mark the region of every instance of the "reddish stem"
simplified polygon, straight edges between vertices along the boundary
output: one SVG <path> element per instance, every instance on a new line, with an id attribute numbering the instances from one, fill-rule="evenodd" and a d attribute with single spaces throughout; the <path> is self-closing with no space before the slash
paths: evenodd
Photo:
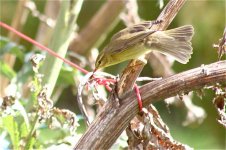
<path id="1" fill-rule="evenodd" d="M 46 51 L 53 56 L 58 58 L 60 59 L 69 65 L 79 70 L 85 74 L 89 73 L 88 72 L 88 71 L 82 68 L 77 65 L 66 59 L 65 59 L 57 54 L 57 53 L 41 44 L 30 38 L 20 32 L 8 25 L 0 21 L 0 26 L 10 31 L 14 32 L 14 33 L 22 38 L 27 41 Z"/>
<path id="2" fill-rule="evenodd" d="M 88 71 L 84 69 L 70 61 L 62 57 L 52 50 L 39 43 L 31 38 L 18 31 L 10 26 L 0 21 L 0 26 L 12 32 L 13 32 L 20 37 L 29 42 L 35 45 L 41 49 L 46 51 L 53 56 L 58 58 L 62 60 L 64 62 L 73 67 L 77 69 L 85 74 L 89 73 Z M 109 85 L 109 83 L 113 83 L 117 82 L 113 79 L 104 79 L 96 78 L 97 83 L 100 85 L 104 85 L 108 91 L 110 91 L 112 90 Z M 134 87 L 136 94 L 140 111 L 142 110 L 142 102 L 138 86 L 135 83 Z M 95 68 L 94 73 L 96 70 Z"/>
<path id="3" fill-rule="evenodd" d="M 139 110 L 142 111 L 143 105 L 142 107 L 142 102 L 140 92 L 138 87 L 137 84 L 134 84 L 134 90 L 135 90 L 138 103 L 139 107 Z"/>

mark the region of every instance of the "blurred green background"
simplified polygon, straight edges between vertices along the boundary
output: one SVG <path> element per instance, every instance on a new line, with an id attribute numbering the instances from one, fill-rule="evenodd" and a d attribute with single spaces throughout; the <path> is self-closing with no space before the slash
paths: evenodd
<path id="1" fill-rule="evenodd" d="M 175 72 L 179 72 L 201 66 L 201 64 L 208 64 L 217 61 L 217 50 L 212 47 L 213 44 L 217 44 L 223 33 L 225 26 L 226 5 L 224 0 L 188 0 L 184 6 L 173 21 L 169 28 L 172 28 L 187 24 L 193 25 L 195 29 L 195 34 L 192 41 L 193 45 L 193 54 L 188 64 L 184 65 L 175 62 L 173 68 Z M 179 141 L 197 149 L 225 149 L 225 130 L 217 121 L 218 116 L 213 104 L 212 101 L 214 97 L 214 93 L 209 90 L 205 90 L 204 95 L 201 99 L 195 93 L 193 99 L 193 103 L 203 108 L 207 112 L 207 117 L 201 125 L 182 126 L 182 123 L 185 119 L 186 113 L 183 107 L 171 106 L 167 108 L 166 104 L 162 101 L 155 104 L 164 121 L 166 122 L 170 129 L 172 136 Z M 103 0 L 88 0 L 85 1 L 78 19 L 79 29 L 82 29 L 89 21 L 92 17 L 100 8 L 105 1 Z M 139 10 L 139 14 L 142 19 L 147 20 L 155 20 L 158 15 L 161 11 L 158 4 L 157 0 L 138 0 Z M 67 86 L 62 93 L 56 105 L 61 108 L 66 108 L 78 113 L 79 111 L 77 106 L 76 99 L 72 92 L 74 86 Z M 17 2 L 16 0 L 1 0 L 0 20 L 6 23 L 10 24 L 13 17 Z M 29 16 L 26 23 L 23 28 L 22 32 L 33 38 L 35 37 L 40 21 L 36 18 L 30 15 Z M 103 44 L 98 48 L 101 50 L 105 46 L 114 33 L 125 27 L 121 20 L 118 24 L 110 33 Z M 126 63 L 121 63 L 123 64 L 116 65 L 106 69 L 105 71 L 116 75 L 121 72 Z M 38 11 L 43 12 L 46 1 L 37 0 L 35 1 Z M 143 71 L 141 76 L 150 75 L 151 68 L 147 65 Z M 21 39 L 20 44 L 25 46 L 27 50 L 32 48 L 31 44 Z M 1 35 L 6 36 L 8 31 L 1 29 Z M 14 69 L 19 70 L 21 64 L 19 62 Z M 164 1 L 164 6 L 165 6 L 168 1 Z M 81 130 L 85 129 L 80 128 Z M 225 59 L 224 55 L 223 59 Z"/>

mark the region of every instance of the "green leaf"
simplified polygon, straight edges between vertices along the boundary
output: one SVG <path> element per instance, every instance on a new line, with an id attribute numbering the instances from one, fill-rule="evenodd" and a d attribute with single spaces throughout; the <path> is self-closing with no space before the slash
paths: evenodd
<path id="1" fill-rule="evenodd" d="M 10 80 L 16 76 L 16 74 L 12 68 L 7 64 L 1 60 L 0 61 L 0 74 L 1 74 L 10 79 Z"/>
<path id="2" fill-rule="evenodd" d="M 13 116 L 7 116 L 2 118 L 3 126 L 8 133 L 9 133 L 11 141 L 12 141 L 13 149 L 19 149 L 19 134 L 18 125 L 16 121 L 15 121 Z"/>
<path id="3" fill-rule="evenodd" d="M 15 55 L 16 56 L 22 61 L 24 60 L 24 47 L 13 42 L 9 41 L 10 40 L 4 37 L 0 36 L 0 56 L 2 56 L 7 53 L 10 53 Z"/>

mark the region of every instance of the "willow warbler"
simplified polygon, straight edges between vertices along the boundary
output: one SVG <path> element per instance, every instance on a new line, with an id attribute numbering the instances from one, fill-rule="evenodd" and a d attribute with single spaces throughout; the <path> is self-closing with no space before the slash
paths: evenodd
<path id="1" fill-rule="evenodd" d="M 191 41 L 194 31 L 192 25 L 187 25 L 172 29 L 168 30 L 162 31 L 151 30 L 152 22 L 148 21 L 143 22 L 124 29 L 115 34 L 112 38 L 109 43 L 99 54 L 96 60 L 95 66 L 95 70 L 117 64 L 124 61 L 131 59 L 136 59 L 143 55 L 152 51 L 157 51 L 166 55 L 169 55 L 175 58 L 179 62 L 184 64 L 188 62 L 191 57 L 192 52 Z"/>

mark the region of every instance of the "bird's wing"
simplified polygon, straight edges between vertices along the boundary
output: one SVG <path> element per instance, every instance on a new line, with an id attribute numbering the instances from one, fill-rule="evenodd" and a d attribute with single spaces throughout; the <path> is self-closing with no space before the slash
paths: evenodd
<path id="1" fill-rule="evenodd" d="M 147 30 L 145 29 L 147 28 L 136 25 L 132 27 L 134 28 L 124 29 L 124 31 L 121 31 L 115 35 L 107 46 L 106 45 L 105 51 L 110 53 L 112 54 L 119 53 L 124 50 L 129 48 L 129 47 L 133 46 L 142 41 L 149 35 L 155 32 L 156 31 L 151 30 Z M 129 29 L 130 34 L 124 35 L 123 36 L 123 32 L 128 32 Z M 128 31 L 125 31 L 126 29 Z"/>
<path id="2" fill-rule="evenodd" d="M 138 24 L 136 24 L 132 26 L 126 28 L 120 31 L 114 35 L 113 36 L 111 39 L 111 41 L 121 38 L 123 38 L 123 36 L 127 33 L 133 34 L 136 33 L 146 31 L 151 27 L 153 23 L 152 22 L 154 21 L 146 21 L 142 22 Z"/>

